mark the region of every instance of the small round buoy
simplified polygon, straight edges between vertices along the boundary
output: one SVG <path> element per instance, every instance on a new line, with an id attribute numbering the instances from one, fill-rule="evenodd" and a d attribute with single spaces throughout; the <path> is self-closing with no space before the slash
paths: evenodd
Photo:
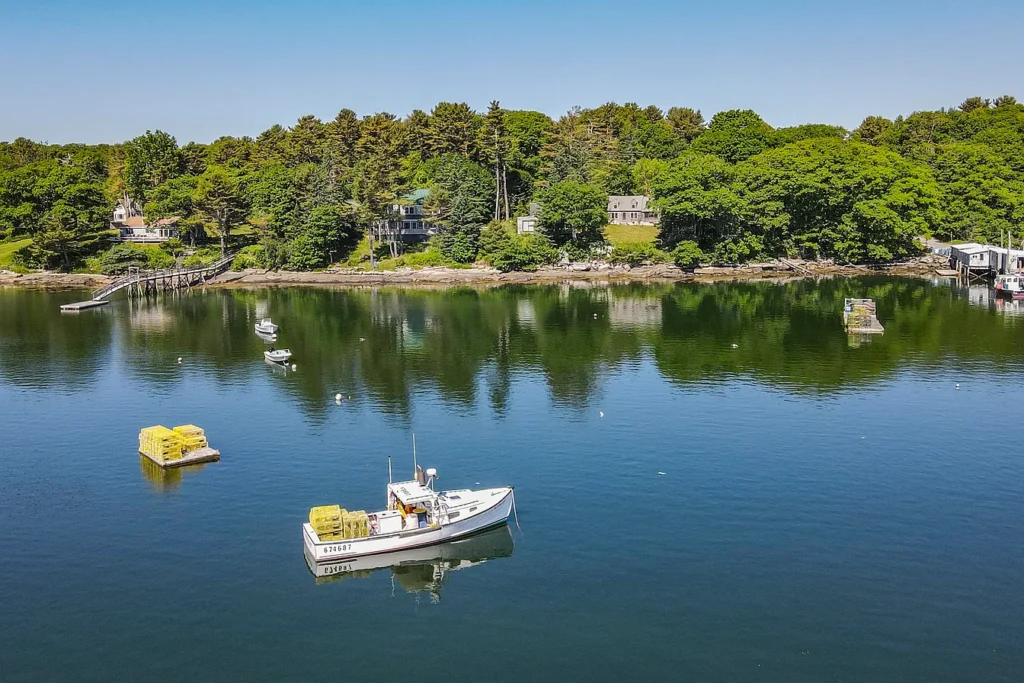
<path id="1" fill-rule="evenodd" d="M 182 358 L 180 357 L 177 358 L 177 363 L 180 364 L 182 363 Z"/>
<path id="2" fill-rule="evenodd" d="M 293 365 L 292 363 L 291 368 L 294 372 L 297 368 L 298 367 L 294 364 Z"/>
<path id="3" fill-rule="evenodd" d="M 342 396 L 340 393 L 336 393 L 335 396 L 336 403 L 337 402 L 341 402 L 342 398 Z"/>
<path id="4" fill-rule="evenodd" d="M 731 343 L 731 348 L 735 349 L 738 348 L 738 344 L 734 343 L 732 345 Z"/>
<path id="5" fill-rule="evenodd" d="M 596 314 L 593 314 L 594 319 L 597 319 L 598 318 L 598 314 L 594 313 Z"/>
<path id="6" fill-rule="evenodd" d="M 956 383 L 955 387 L 958 391 L 960 388 L 960 384 L 958 383 Z"/>
<path id="7" fill-rule="evenodd" d="M 599 411 L 599 415 L 602 419 L 604 416 L 604 415 L 603 411 Z"/>

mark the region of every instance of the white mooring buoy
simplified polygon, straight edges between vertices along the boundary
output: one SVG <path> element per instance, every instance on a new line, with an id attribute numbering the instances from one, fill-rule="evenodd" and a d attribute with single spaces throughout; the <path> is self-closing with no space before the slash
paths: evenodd
<path id="1" fill-rule="evenodd" d="M 182 363 L 182 358 L 180 357 L 177 358 L 177 363 L 180 364 Z"/>
<path id="2" fill-rule="evenodd" d="M 342 399 L 342 395 L 340 393 L 336 393 L 335 396 L 335 401 L 340 403 Z"/>
<path id="3" fill-rule="evenodd" d="M 291 368 L 294 372 L 297 368 L 296 364 L 292 364 L 291 367 Z"/>
<path id="4" fill-rule="evenodd" d="M 955 387 L 958 391 L 960 388 L 960 384 L 958 383 L 956 383 Z"/>

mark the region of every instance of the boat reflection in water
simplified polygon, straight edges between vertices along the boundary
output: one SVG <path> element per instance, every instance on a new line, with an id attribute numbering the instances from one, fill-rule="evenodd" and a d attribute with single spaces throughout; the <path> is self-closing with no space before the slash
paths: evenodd
<path id="1" fill-rule="evenodd" d="M 376 571 L 390 568 L 393 580 L 409 593 L 429 592 L 433 603 L 440 601 L 440 590 L 451 572 L 479 565 L 489 560 L 508 557 L 513 554 L 514 542 L 510 529 L 506 524 L 497 528 L 460 540 L 421 548 L 353 558 L 331 563 L 316 563 L 308 551 L 304 549 L 307 566 L 314 575 L 318 584 L 349 578 L 368 578 Z"/>

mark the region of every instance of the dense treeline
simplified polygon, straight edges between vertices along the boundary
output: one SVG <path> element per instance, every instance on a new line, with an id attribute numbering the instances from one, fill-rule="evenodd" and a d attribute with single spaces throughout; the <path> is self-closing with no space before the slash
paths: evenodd
<path id="1" fill-rule="evenodd" d="M 347 109 L 328 122 L 306 115 L 289 128 L 276 125 L 255 137 L 223 137 L 209 144 L 178 144 L 173 136 L 158 130 L 117 145 L 46 145 L 23 139 L 0 143 L 0 241 L 32 239 L 14 255 L 21 266 L 71 269 L 110 244 L 104 239 L 112 207 L 120 200 L 142 208 L 148 220 L 177 216 L 185 246 L 252 244 L 246 263 L 274 268 L 314 269 L 334 261 L 369 257 L 356 247 L 369 230 L 379 255 L 397 257 L 406 247 L 386 225 L 390 207 L 412 190 L 428 188 L 427 209 L 436 213 L 441 229 L 419 262 L 487 260 L 504 269 L 529 268 L 560 257 L 578 258 L 605 252 L 602 235 L 608 194 L 648 194 L 662 217 L 659 250 L 648 245 L 629 258 L 659 259 L 670 250 L 678 263 L 735 262 L 785 255 L 867 261 L 899 258 L 918 250 L 917 236 L 996 241 L 1008 230 L 1024 238 L 1024 107 L 1006 95 L 993 101 L 970 97 L 955 109 L 916 113 L 891 120 L 871 115 L 854 131 L 819 123 L 775 130 L 751 110 L 721 111 L 707 123 L 699 110 L 609 103 L 593 109 L 573 109 L 556 121 L 539 112 L 505 110 L 495 101 L 483 115 L 463 103 L 440 103 L 429 113 L 417 110 L 402 120 L 388 112 L 362 117 Z M 516 236 L 510 219 L 525 212 L 531 201 L 540 204 L 540 235 Z M 100 263 L 116 267 L 138 256 L 122 247 L 104 255 Z M 167 251 L 177 256 L 184 245 L 172 244 Z"/>

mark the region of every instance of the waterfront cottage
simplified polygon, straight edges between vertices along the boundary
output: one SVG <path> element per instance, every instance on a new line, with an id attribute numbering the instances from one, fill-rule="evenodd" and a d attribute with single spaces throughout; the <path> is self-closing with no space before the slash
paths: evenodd
<path id="1" fill-rule="evenodd" d="M 117 240 L 138 243 L 161 242 L 178 237 L 178 227 L 179 217 L 172 217 L 160 219 L 151 224 L 147 223 L 138 205 L 133 202 L 119 202 L 112 213 L 110 227 L 118 231 Z"/>
<path id="2" fill-rule="evenodd" d="M 608 203 L 608 220 L 610 224 L 631 225 L 657 225 L 659 217 L 656 212 L 649 206 L 650 198 L 642 195 L 634 196 L 610 196 Z"/>

